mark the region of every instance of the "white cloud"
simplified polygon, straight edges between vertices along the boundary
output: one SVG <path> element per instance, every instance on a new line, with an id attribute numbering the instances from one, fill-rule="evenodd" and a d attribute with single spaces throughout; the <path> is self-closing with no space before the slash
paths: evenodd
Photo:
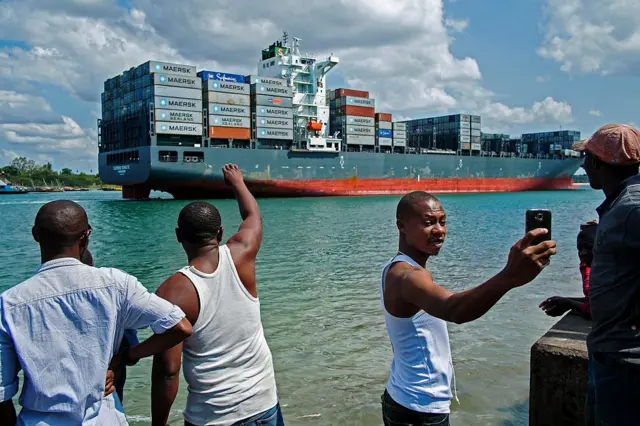
<path id="1" fill-rule="evenodd" d="M 591 110 L 590 109 L 589 114 L 596 117 L 600 117 L 604 114 L 601 111 L 597 110 Z"/>
<path id="2" fill-rule="evenodd" d="M 303 49 L 321 56 L 333 53 L 341 58 L 341 63 L 333 73 L 340 75 L 350 86 L 370 91 L 380 111 L 393 112 L 396 116 L 413 117 L 462 111 L 477 112 L 484 115 L 483 124 L 497 125 L 511 118 L 518 123 L 555 123 L 571 121 L 571 106 L 548 97 L 527 107 L 511 107 L 482 85 L 482 75 L 476 60 L 470 57 L 457 57 L 452 53 L 450 32 L 463 31 L 470 21 L 445 18 L 443 0 L 313 0 L 300 9 L 298 0 L 279 0 L 271 2 L 207 0 L 176 1 L 132 0 L 130 8 L 119 7 L 110 0 L 60 0 L 43 4 L 36 0 L 9 0 L 0 3 L 0 39 L 21 40 L 27 47 L 0 48 L 0 76 L 15 82 L 31 82 L 58 86 L 84 101 L 98 102 L 104 80 L 149 59 L 190 64 L 200 68 L 242 73 L 255 73 L 260 51 L 281 36 L 282 29 L 302 38 Z M 56 117 L 55 123 L 66 136 L 55 139 L 57 145 L 68 147 L 80 144 L 90 145 L 86 128 L 77 130 L 71 122 Z M 5 137 L 23 145 L 36 144 L 50 136 L 38 133 L 40 121 L 33 121 L 28 127 L 5 129 Z M 13 117 L 12 125 L 21 124 Z"/>
<path id="3" fill-rule="evenodd" d="M 546 34 L 544 42 L 538 51 L 541 56 L 559 63 L 563 71 L 569 72 L 573 71 L 605 75 L 619 73 L 637 73 L 640 68 L 640 2 L 627 0 L 546 0 Z"/>
<path id="4" fill-rule="evenodd" d="M 550 77 L 544 76 L 537 76 L 536 78 L 536 82 L 541 83 L 545 83 L 550 81 Z"/>
<path id="5" fill-rule="evenodd" d="M 465 30 L 468 26 L 470 21 L 466 19 L 458 20 L 452 18 L 448 18 L 446 19 L 445 20 L 445 25 L 452 30 L 457 32 L 461 32 Z"/>

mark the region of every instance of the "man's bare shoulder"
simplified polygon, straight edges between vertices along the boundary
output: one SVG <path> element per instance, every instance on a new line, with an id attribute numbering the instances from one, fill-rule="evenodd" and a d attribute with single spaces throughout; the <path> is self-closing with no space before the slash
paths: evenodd
<path id="1" fill-rule="evenodd" d="M 424 268 L 412 265 L 406 262 L 401 261 L 393 264 L 389 269 L 387 273 L 386 281 L 396 284 L 406 284 L 410 285 L 423 280 L 432 280 L 431 274 Z"/>
<path id="2" fill-rule="evenodd" d="M 180 272 L 176 272 L 168 278 L 160 285 L 156 291 L 157 295 L 164 298 L 168 297 L 172 299 L 181 296 L 183 292 L 191 293 L 195 296 L 195 290 L 189 278 Z"/>

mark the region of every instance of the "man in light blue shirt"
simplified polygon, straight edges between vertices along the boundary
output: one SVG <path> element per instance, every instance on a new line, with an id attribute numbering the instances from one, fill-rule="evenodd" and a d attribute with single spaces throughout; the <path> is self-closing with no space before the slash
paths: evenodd
<path id="1" fill-rule="evenodd" d="M 44 205 L 38 212 L 32 232 L 35 240 L 40 244 L 42 265 L 34 276 L 0 295 L 0 410 L 0 425 L 96 425 L 127 425 L 120 401 L 114 392 L 105 397 L 105 377 L 112 358 L 121 358 L 126 365 L 171 348 L 192 334 L 192 328 L 181 309 L 147 291 L 134 277 L 114 268 L 94 268 L 79 261 L 87 247 L 91 230 L 84 209 L 72 201 L 57 201 Z M 149 327 L 156 333 L 143 342 L 117 353 L 125 330 Z M 17 374 L 21 368 L 24 372 L 24 383 L 19 400 L 22 410 L 17 418 L 11 398 L 17 394 L 19 385 Z"/>

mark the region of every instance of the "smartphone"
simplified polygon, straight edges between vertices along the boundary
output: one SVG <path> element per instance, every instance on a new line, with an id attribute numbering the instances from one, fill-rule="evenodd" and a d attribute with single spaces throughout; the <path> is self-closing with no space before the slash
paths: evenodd
<path id="1" fill-rule="evenodd" d="M 534 229 L 543 228 L 547 229 L 548 233 L 539 237 L 535 239 L 532 245 L 537 245 L 544 241 L 551 240 L 552 215 L 550 210 L 544 209 L 530 209 L 526 211 L 526 233 L 527 233 Z"/>

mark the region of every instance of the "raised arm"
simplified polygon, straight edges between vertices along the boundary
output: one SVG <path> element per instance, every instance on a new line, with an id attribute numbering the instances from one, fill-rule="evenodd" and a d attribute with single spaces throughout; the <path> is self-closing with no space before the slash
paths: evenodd
<path id="1" fill-rule="evenodd" d="M 261 244 L 262 238 L 262 218 L 258 203 L 247 187 L 240 171 L 236 165 L 225 165 L 223 168 L 223 173 L 226 183 L 231 187 L 238 202 L 241 216 L 243 220 L 239 227 L 238 231 L 228 240 L 227 244 L 230 250 L 240 278 L 242 282 L 250 293 L 255 297 L 257 294 L 255 274 L 255 260 Z"/>
<path id="2" fill-rule="evenodd" d="M 472 321 L 482 316 L 492 307 L 509 291 L 532 281 L 548 263 L 548 259 L 556 253 L 556 243 L 552 241 L 547 241 L 534 246 L 530 245 L 536 237 L 547 232 L 543 229 L 537 229 L 528 233 L 523 239 L 519 241 L 511 248 L 507 264 L 502 271 L 479 286 L 457 293 L 452 293 L 436 284 L 428 272 L 420 268 L 414 268 L 405 264 L 398 264 L 391 268 L 387 276 L 391 283 L 397 283 L 400 287 L 400 292 L 403 299 L 430 314 L 441 319 L 459 324 Z"/>
<path id="3" fill-rule="evenodd" d="M 175 346 L 154 356 L 152 372 L 152 398 L 151 402 L 152 412 L 152 426 L 163 426 L 167 424 L 171 408 L 175 400 L 179 386 L 179 375 L 181 366 L 182 342 Z M 185 312 L 187 318 L 192 326 L 196 322 L 199 315 L 199 299 L 193 286 L 185 275 L 176 273 L 162 284 L 156 292 L 158 296 L 179 307 Z"/>

